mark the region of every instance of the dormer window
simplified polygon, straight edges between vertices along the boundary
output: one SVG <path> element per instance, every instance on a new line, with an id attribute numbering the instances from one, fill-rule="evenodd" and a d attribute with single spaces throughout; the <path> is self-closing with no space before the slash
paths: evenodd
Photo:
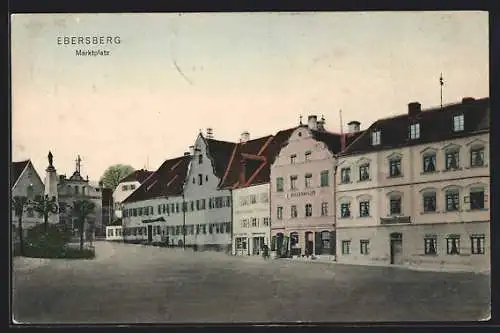
<path id="1" fill-rule="evenodd" d="M 409 135 L 410 139 L 419 139 L 420 137 L 420 124 L 418 123 L 414 123 L 416 124 L 411 124 L 409 130 Z"/>
<path id="2" fill-rule="evenodd" d="M 379 130 L 377 130 L 372 132 L 372 145 L 379 145 L 381 140 L 381 131 Z"/>
<path id="3" fill-rule="evenodd" d="M 456 132 L 463 131 L 464 129 L 464 115 L 462 114 L 458 115 L 455 115 L 453 118 L 453 130 Z"/>

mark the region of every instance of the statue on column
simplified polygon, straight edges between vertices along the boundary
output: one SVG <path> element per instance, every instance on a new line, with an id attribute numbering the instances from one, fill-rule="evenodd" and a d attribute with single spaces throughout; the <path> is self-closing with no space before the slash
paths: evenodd
<path id="1" fill-rule="evenodd" d="M 49 151 L 48 156 L 49 166 L 53 166 L 53 156 L 51 152 L 52 151 Z"/>

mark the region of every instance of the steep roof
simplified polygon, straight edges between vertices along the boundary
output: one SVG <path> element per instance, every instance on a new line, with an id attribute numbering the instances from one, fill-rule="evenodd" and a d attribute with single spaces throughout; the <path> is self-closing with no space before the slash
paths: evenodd
<path id="1" fill-rule="evenodd" d="M 181 195 L 182 193 L 184 182 L 188 169 L 191 158 L 191 156 L 183 156 L 167 160 L 129 196 L 122 202 L 127 203 L 141 201 L 154 198 Z"/>
<path id="2" fill-rule="evenodd" d="M 476 99 L 468 98 L 461 102 L 433 108 L 410 114 L 406 113 L 392 117 L 381 119 L 375 122 L 355 140 L 347 148 L 340 156 L 344 156 L 422 144 L 426 143 L 443 141 L 489 131 L 489 98 Z M 460 114 L 464 114 L 464 130 L 456 133 L 453 129 L 453 117 Z M 411 123 L 420 123 L 420 137 L 417 139 L 409 139 L 409 127 Z M 381 143 L 374 146 L 371 143 L 371 133 L 375 130 L 381 130 Z"/>
<path id="3" fill-rule="evenodd" d="M 26 167 L 30 164 L 30 160 L 24 160 L 26 161 L 12 162 L 11 169 L 11 179 L 10 183 L 11 187 L 12 188 L 19 178 Z"/>
<path id="4" fill-rule="evenodd" d="M 221 188 L 230 188 L 245 187 L 269 182 L 270 176 L 270 167 L 283 145 L 289 138 L 292 133 L 296 128 L 293 128 L 280 131 L 275 135 L 269 135 L 244 142 L 238 143 L 233 149 L 230 160 L 227 166 L 224 177 L 220 185 Z M 241 185 L 239 177 L 243 167 L 242 164 L 243 160 L 246 162 L 245 179 L 245 183 Z"/>
<path id="5" fill-rule="evenodd" d="M 154 173 L 154 171 L 150 171 L 143 169 L 139 169 L 141 170 L 136 170 L 122 179 L 120 182 L 126 182 L 137 181 L 142 184 L 142 183 Z"/>
<path id="6" fill-rule="evenodd" d="M 205 138 L 207 145 L 208 149 L 208 153 L 211 157 L 214 163 L 215 175 L 220 179 L 222 179 L 229 163 L 231 158 L 232 153 L 234 149 L 237 144 L 232 142 L 223 141 L 207 138 Z"/>

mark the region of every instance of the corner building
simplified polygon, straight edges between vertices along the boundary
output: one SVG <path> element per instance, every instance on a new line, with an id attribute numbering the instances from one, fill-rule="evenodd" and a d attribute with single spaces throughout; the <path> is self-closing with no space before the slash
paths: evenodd
<path id="1" fill-rule="evenodd" d="M 338 261 L 346 263 L 412 265 L 420 266 L 467 267 L 481 270 L 489 268 L 490 218 L 488 198 L 490 189 L 489 165 L 489 99 L 464 98 L 462 102 L 422 111 L 420 102 L 409 103 L 407 113 L 377 121 L 345 150 L 339 157 L 336 181 L 337 233 Z"/>

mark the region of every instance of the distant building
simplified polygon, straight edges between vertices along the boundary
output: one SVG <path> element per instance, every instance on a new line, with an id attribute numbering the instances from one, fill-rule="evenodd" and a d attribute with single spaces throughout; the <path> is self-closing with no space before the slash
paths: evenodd
<path id="1" fill-rule="evenodd" d="M 489 122 L 489 99 L 464 98 L 462 102 L 424 110 L 419 103 L 410 103 L 407 113 L 379 120 L 373 124 L 339 156 L 336 197 L 337 211 L 337 241 L 339 262 L 366 264 L 375 263 L 404 265 L 465 266 L 480 269 L 490 267 L 490 205 L 487 199 L 490 191 Z"/>
<path id="2" fill-rule="evenodd" d="M 45 187 L 40 176 L 37 172 L 30 160 L 24 160 L 26 161 L 13 162 L 11 166 L 11 174 L 10 178 L 11 194 L 12 198 L 16 196 L 23 196 L 31 200 L 38 196 L 43 196 Z M 38 214 L 34 212 L 32 207 L 27 206 L 22 218 L 23 222 L 23 227 L 25 230 L 33 226 L 42 221 Z M 18 227 L 19 217 L 13 209 L 11 214 L 13 230 L 16 231 Z"/>
<path id="3" fill-rule="evenodd" d="M 114 217 L 119 219 L 123 217 L 122 210 L 122 204 L 125 199 L 131 194 L 147 179 L 154 173 L 152 171 L 141 169 L 133 172 L 122 179 L 116 188 L 113 192 L 112 196 L 114 207 Z"/>
<path id="4" fill-rule="evenodd" d="M 102 210 L 102 228 L 100 231 L 99 235 L 104 235 L 104 231 L 107 226 L 112 224 L 115 218 L 114 215 L 113 194 L 113 190 L 109 188 L 102 187 L 102 200 L 101 204 Z"/>

